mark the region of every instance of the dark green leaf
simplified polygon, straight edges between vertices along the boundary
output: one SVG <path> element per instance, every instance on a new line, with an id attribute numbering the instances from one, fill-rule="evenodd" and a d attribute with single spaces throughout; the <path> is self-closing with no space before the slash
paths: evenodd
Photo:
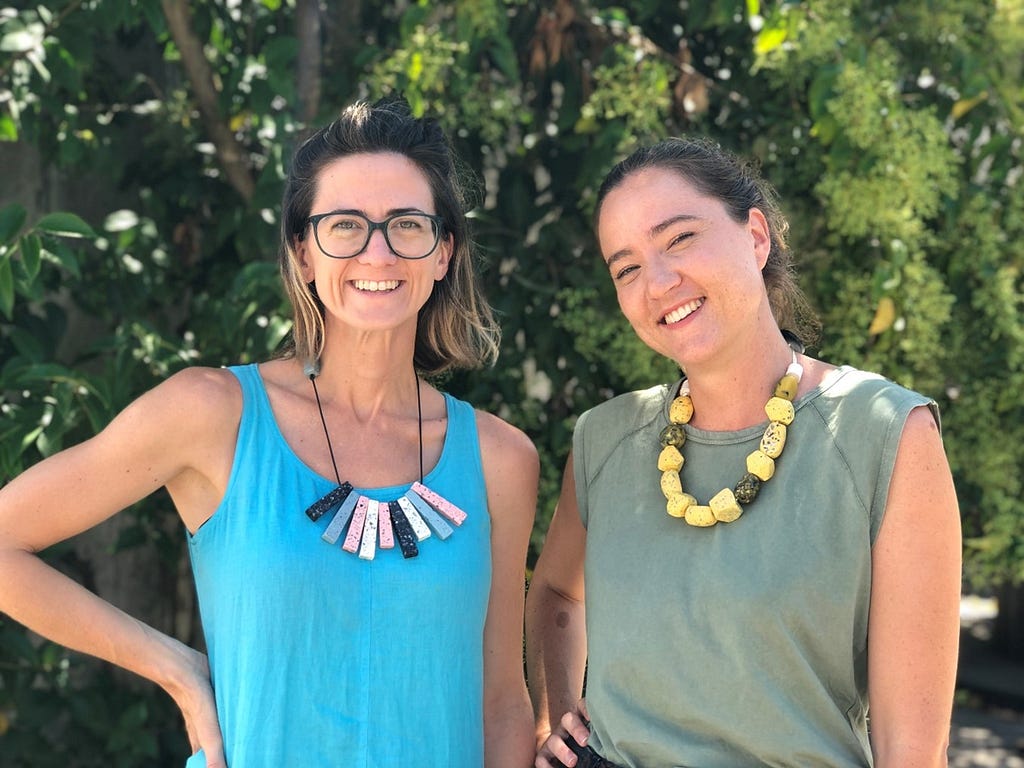
<path id="1" fill-rule="evenodd" d="M 24 207 L 17 203 L 13 203 L 0 209 L 0 244 L 5 244 L 13 241 L 24 224 L 27 214 Z"/>
<path id="2" fill-rule="evenodd" d="M 22 257 L 22 261 L 26 274 L 27 280 L 34 281 L 40 270 L 41 262 L 41 246 L 40 239 L 34 235 L 28 235 L 21 238 L 20 245 L 20 249 Z"/>
<path id="3" fill-rule="evenodd" d="M 12 318 L 14 302 L 14 281 L 13 272 L 9 255 L 0 256 L 0 310 L 8 319 Z"/>
<path id="4" fill-rule="evenodd" d="M 69 237 L 84 237 L 93 238 L 98 237 L 93 229 L 77 215 L 66 212 L 55 212 L 44 216 L 35 224 L 35 229 L 54 235 Z"/>

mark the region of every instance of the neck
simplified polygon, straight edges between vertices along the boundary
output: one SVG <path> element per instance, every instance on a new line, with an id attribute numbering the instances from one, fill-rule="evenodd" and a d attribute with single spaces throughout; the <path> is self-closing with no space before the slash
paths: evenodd
<path id="1" fill-rule="evenodd" d="M 327 336 L 328 341 L 319 362 L 321 368 L 316 382 L 324 403 L 340 404 L 349 409 L 361 420 L 370 418 L 382 411 L 404 414 L 415 411 L 417 381 L 412 363 L 415 343 L 415 333 L 381 332 L 356 332 L 333 329 Z"/>
<path id="2" fill-rule="evenodd" d="M 793 352 L 781 334 L 777 332 L 767 337 L 761 337 L 759 342 L 732 356 L 728 361 L 720 359 L 686 367 L 686 372 L 694 407 L 693 426 L 703 429 L 721 431 L 741 429 L 763 423 L 766 419 L 764 406 L 792 360 Z"/>
<path id="3" fill-rule="evenodd" d="M 386 371 L 364 371 L 355 366 L 323 365 L 320 373 L 316 378 L 316 385 L 324 408 L 330 411 L 341 410 L 351 414 L 359 423 L 366 424 L 381 418 L 417 418 L 417 390 L 419 383 L 409 359 L 405 364 Z"/>

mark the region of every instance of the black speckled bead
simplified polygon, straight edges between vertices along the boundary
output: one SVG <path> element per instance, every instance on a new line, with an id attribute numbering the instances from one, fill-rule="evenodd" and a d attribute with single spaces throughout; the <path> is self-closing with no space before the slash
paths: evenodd
<path id="1" fill-rule="evenodd" d="M 327 511 L 343 502 L 353 490 L 353 486 L 346 481 L 310 506 L 305 513 L 311 520 L 315 522 L 321 518 Z"/>
<path id="2" fill-rule="evenodd" d="M 685 430 L 681 424 L 669 423 L 661 432 L 659 438 L 662 446 L 666 447 L 670 445 L 680 448 L 685 444 L 686 438 Z"/>
<path id="3" fill-rule="evenodd" d="M 412 558 L 418 556 L 418 551 L 416 535 L 397 501 L 388 502 L 388 511 L 390 515 L 394 532 L 404 558 Z"/>
<path id="4" fill-rule="evenodd" d="M 746 473 L 737 484 L 734 490 L 734 497 L 742 504 L 748 504 L 754 501 L 760 488 L 762 481 L 755 475 L 751 473 Z"/>

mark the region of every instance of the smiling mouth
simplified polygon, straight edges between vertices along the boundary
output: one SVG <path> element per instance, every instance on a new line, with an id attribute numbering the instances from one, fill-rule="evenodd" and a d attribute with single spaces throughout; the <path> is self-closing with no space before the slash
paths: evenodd
<path id="1" fill-rule="evenodd" d="M 695 299 L 683 305 L 664 316 L 661 320 L 661 324 L 673 324 L 682 320 L 701 307 L 704 302 L 704 299 Z"/>
<path id="2" fill-rule="evenodd" d="M 386 280 L 382 281 L 364 280 L 353 280 L 352 283 L 357 290 L 369 292 L 382 292 L 391 291 L 397 289 L 402 282 L 398 280 Z"/>

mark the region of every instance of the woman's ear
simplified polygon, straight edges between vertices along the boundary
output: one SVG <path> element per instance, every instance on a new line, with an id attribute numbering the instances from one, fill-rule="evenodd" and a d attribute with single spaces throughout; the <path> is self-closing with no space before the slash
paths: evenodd
<path id="1" fill-rule="evenodd" d="M 454 243 L 452 235 L 448 234 L 439 241 L 438 248 L 438 258 L 435 267 L 435 274 L 434 278 L 435 282 L 442 280 L 447 273 L 454 249 Z"/>
<path id="2" fill-rule="evenodd" d="M 766 216 L 756 207 L 750 209 L 747 223 L 749 231 L 753 240 L 755 258 L 759 271 L 764 269 L 771 251 L 771 234 L 769 225 Z"/>
<path id="3" fill-rule="evenodd" d="M 299 269 L 303 282 L 307 283 L 312 283 L 315 277 L 307 239 L 301 239 L 295 238 L 292 242 L 296 263 Z"/>

